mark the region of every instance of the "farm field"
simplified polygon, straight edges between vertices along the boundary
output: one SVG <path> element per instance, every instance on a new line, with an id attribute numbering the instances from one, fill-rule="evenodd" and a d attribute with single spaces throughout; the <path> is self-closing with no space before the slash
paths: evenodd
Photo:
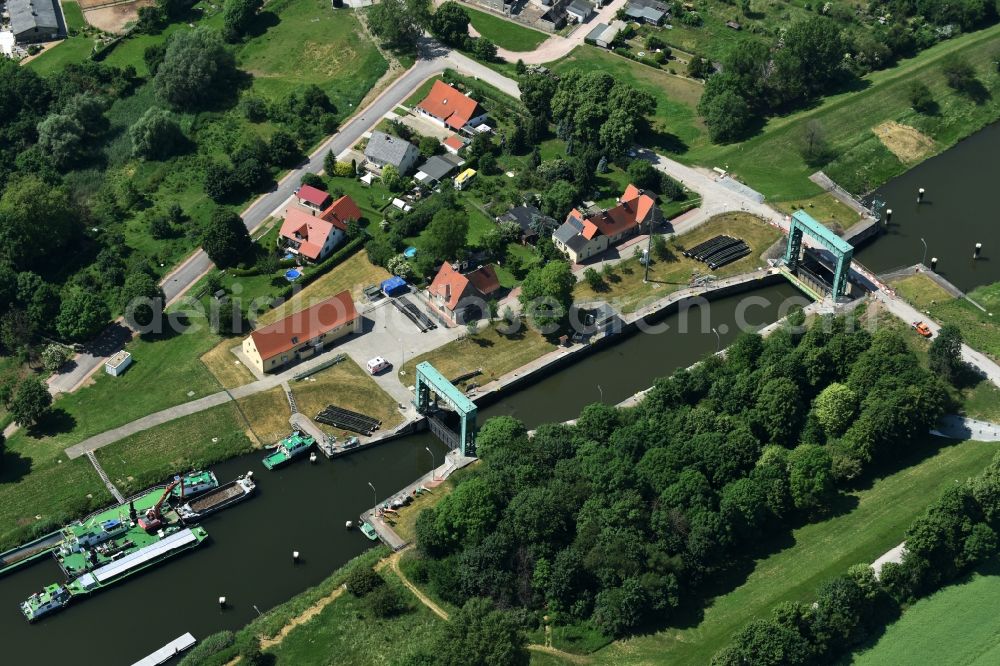
<path id="1" fill-rule="evenodd" d="M 944 664 L 951 666 L 983 666 L 1000 662 L 1000 618 L 995 611 L 995 604 L 1000 595 L 1000 563 L 995 559 L 976 570 L 967 580 L 947 586 L 929 597 L 920 600 L 904 612 L 901 618 L 891 625 L 874 645 L 856 654 L 850 663 L 860 666 L 902 666 L 915 663 Z"/>

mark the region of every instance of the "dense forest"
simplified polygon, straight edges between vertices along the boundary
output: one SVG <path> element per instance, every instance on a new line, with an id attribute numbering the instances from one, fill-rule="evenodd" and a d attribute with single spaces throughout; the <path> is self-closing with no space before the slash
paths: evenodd
<path id="1" fill-rule="evenodd" d="M 854 316 L 821 318 L 805 328 L 799 312 L 788 325 L 766 338 L 745 333 L 721 357 L 715 356 L 658 382 L 639 406 L 624 410 L 597 403 L 585 408 L 574 425 L 546 424 L 529 437 L 523 424 L 510 417 L 493 418 L 482 426 L 477 445 L 482 462 L 435 508 L 424 511 L 417 520 L 417 540 L 421 556 L 414 575 L 445 600 L 460 605 L 475 597 L 491 598 L 499 607 L 542 611 L 563 624 L 588 623 L 608 636 L 623 636 L 645 627 L 666 625 L 682 605 L 700 605 L 705 582 L 742 559 L 757 543 L 833 511 L 840 489 L 870 469 L 904 452 L 952 405 L 944 381 L 923 367 L 898 330 L 884 327 L 872 333 Z M 953 348 L 939 350 L 937 363 L 957 363 Z"/>

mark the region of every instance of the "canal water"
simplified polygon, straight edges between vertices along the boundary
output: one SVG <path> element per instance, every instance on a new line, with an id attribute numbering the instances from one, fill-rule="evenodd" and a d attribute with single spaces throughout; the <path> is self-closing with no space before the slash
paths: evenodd
<path id="1" fill-rule="evenodd" d="M 382 500 L 431 468 L 430 446 L 439 465 L 447 449 L 427 433 L 414 435 L 332 461 L 322 458 L 313 466 L 303 459 L 273 473 L 263 469 L 258 452 L 213 467 L 222 482 L 253 469 L 259 483 L 257 495 L 204 521 L 210 537 L 206 544 L 99 593 L 33 625 L 25 623 L 17 604 L 47 583 L 63 580 L 55 561 L 48 559 L 0 579 L 0 626 L 6 663 L 50 663 L 65 657 L 79 663 L 130 664 L 187 631 L 199 639 L 219 630 L 239 628 L 258 615 L 313 585 L 371 545 L 358 531 L 347 531 L 344 525 L 376 502 L 369 481 Z M 691 309 L 686 316 L 671 315 L 656 323 L 666 332 L 634 334 L 482 410 L 480 420 L 500 414 L 513 414 L 531 426 L 574 418 L 584 405 L 602 400 L 612 405 L 732 341 L 743 325 L 758 328 L 786 315 L 791 302 L 803 305 L 806 301 L 791 285 L 784 283 L 712 302 L 708 307 Z M 227 596 L 227 610 L 218 609 L 218 596 Z M 292 550 L 301 551 L 301 563 L 293 565 Z"/>
<path id="2" fill-rule="evenodd" d="M 1000 280 L 1000 236 L 998 224 L 1000 204 L 1000 178 L 1000 122 L 986 128 L 941 154 L 922 163 L 877 190 L 893 213 L 887 232 L 859 248 L 854 255 L 861 263 L 878 273 L 918 263 L 925 257 L 924 240 L 927 246 L 926 263 L 929 267 L 932 256 L 938 258 L 937 272 L 964 291 Z M 978 242 L 984 245 L 979 260 L 973 261 L 974 245 Z M 917 194 L 920 187 L 926 190 L 922 204 L 917 204 Z"/>

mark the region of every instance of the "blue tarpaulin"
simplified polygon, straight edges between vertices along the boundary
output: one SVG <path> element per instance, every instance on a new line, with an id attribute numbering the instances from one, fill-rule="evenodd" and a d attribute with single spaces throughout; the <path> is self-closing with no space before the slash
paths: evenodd
<path id="1" fill-rule="evenodd" d="M 392 297 L 409 292 L 407 283 L 400 277 L 395 276 L 386 280 L 381 283 L 381 289 L 387 296 Z"/>

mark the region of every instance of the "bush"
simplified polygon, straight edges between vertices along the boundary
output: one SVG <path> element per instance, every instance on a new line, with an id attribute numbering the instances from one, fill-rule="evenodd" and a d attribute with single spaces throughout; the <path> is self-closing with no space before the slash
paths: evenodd
<path id="1" fill-rule="evenodd" d="M 327 192 L 327 185 L 324 179 L 316 174 L 309 172 L 305 172 L 300 181 L 302 185 L 307 185 Z"/>
<path id="2" fill-rule="evenodd" d="M 197 666 L 204 663 L 208 658 L 234 645 L 235 637 L 232 631 L 225 630 L 208 636 L 203 639 L 193 648 L 189 651 L 179 663 L 178 666 Z"/>
<path id="3" fill-rule="evenodd" d="M 407 607 L 403 599 L 396 588 L 383 584 L 381 584 L 368 595 L 365 600 L 366 606 L 373 616 L 380 618 L 389 618 L 397 616 L 406 611 Z"/>
<path id="4" fill-rule="evenodd" d="M 42 351 L 41 356 L 42 366 L 49 371 L 56 371 L 71 357 L 71 351 L 66 346 L 58 344 L 50 344 Z"/>
<path id="5" fill-rule="evenodd" d="M 357 597 L 361 597 L 366 596 L 385 584 L 385 581 L 371 567 L 359 566 L 351 571 L 346 577 L 345 584 L 348 592 Z"/>

